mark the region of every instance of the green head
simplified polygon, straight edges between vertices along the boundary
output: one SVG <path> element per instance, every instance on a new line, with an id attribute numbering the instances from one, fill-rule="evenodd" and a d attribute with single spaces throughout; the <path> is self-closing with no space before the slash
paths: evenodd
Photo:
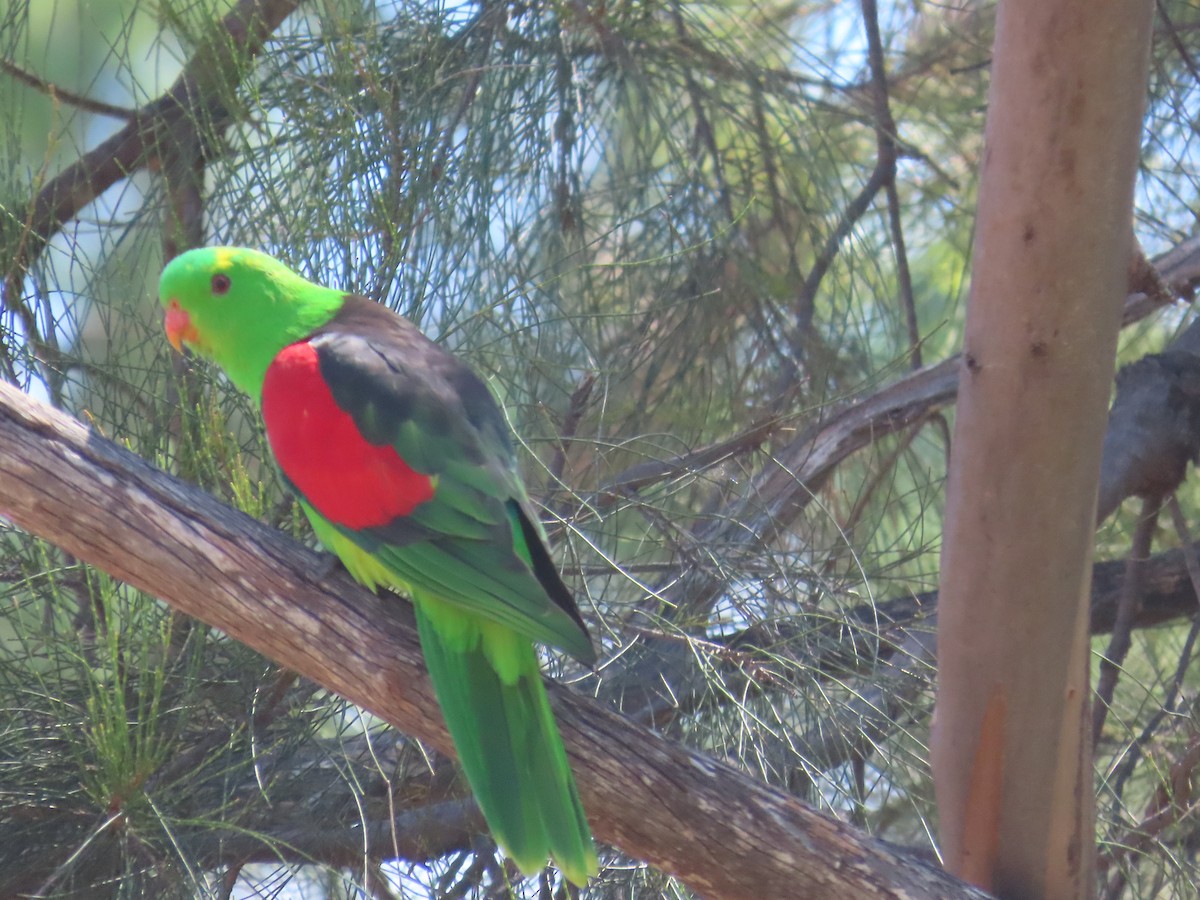
<path id="1" fill-rule="evenodd" d="M 159 282 L 159 299 L 165 311 L 165 327 L 169 341 L 179 350 L 185 345 L 221 366 L 235 385 L 259 402 L 266 369 L 281 349 L 301 339 L 331 319 L 342 306 L 346 293 L 316 285 L 273 258 L 258 251 L 243 248 L 215 247 L 194 249 L 178 256 L 165 267 Z"/>

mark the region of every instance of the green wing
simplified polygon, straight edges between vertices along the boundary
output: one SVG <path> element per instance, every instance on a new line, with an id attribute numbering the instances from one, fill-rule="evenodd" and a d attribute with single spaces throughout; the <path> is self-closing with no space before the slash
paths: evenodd
<path id="1" fill-rule="evenodd" d="M 342 313 L 312 339 L 323 375 L 337 404 L 349 414 L 370 443 L 391 445 L 410 467 L 437 480 L 434 497 L 407 515 L 379 528 L 349 529 L 327 521 L 326 525 L 376 560 L 393 578 L 373 577 L 369 580 L 426 594 L 504 625 L 532 639 L 561 649 L 588 663 L 595 659 L 591 642 L 569 590 L 563 584 L 546 549 L 541 526 L 531 513 L 517 469 L 508 426 L 487 386 L 462 363 L 423 336 L 414 326 L 367 299 L 353 305 L 351 297 Z"/>

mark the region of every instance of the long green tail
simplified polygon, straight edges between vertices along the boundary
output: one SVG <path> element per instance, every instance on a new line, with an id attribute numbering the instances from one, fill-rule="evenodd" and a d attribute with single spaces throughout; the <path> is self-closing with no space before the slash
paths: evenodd
<path id="1" fill-rule="evenodd" d="M 471 788 L 495 838 L 526 875 L 536 874 L 551 858 L 569 881 L 581 886 L 599 870 L 595 848 L 542 680 L 532 641 L 506 627 L 469 614 L 436 599 L 414 593 L 414 606 L 424 655 L 441 708 Z"/>

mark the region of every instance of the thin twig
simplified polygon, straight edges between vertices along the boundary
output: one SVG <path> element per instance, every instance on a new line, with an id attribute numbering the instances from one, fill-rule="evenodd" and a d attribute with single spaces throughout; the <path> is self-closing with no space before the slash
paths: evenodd
<path id="1" fill-rule="evenodd" d="M 1196 810 L 1197 805 L 1193 797 L 1192 781 L 1200 764 L 1200 733 L 1193 733 L 1181 756 L 1169 767 L 1166 778 L 1159 785 L 1148 804 L 1141 822 L 1120 839 L 1106 862 L 1106 868 L 1116 865 L 1123 859 L 1146 850 L 1161 833 Z M 1125 880 L 1124 874 L 1118 871 L 1106 892 L 1106 896 L 1118 896 Z"/>
<path id="2" fill-rule="evenodd" d="M 887 454 L 882 463 L 860 489 L 850 512 L 840 527 L 843 532 L 849 534 L 854 528 L 865 511 L 873 495 L 910 447 L 925 425 L 925 420 L 919 420 L 900 436 L 896 444 Z"/>
<path id="3" fill-rule="evenodd" d="M 378 861 L 374 861 L 366 867 L 364 875 L 365 886 L 373 900 L 397 900 L 397 895 L 391 890 L 389 882 Z"/>
<path id="4" fill-rule="evenodd" d="M 220 881 L 219 891 L 217 895 L 218 900 L 230 900 L 236 887 L 242 871 L 243 865 L 236 863 L 229 866 L 221 876 Z"/>
<path id="5" fill-rule="evenodd" d="M 569 444 L 574 437 L 587 407 L 590 396 L 596 380 L 595 374 L 589 373 L 580 382 L 572 393 L 560 429 L 553 456 L 549 466 L 549 482 L 547 486 L 548 493 L 561 483 L 566 464 Z"/>
<path id="6" fill-rule="evenodd" d="M 884 171 L 884 188 L 887 201 L 889 223 L 902 303 L 909 337 L 911 367 L 915 370 L 922 368 L 921 340 L 911 276 L 905 243 L 898 190 L 896 184 L 898 150 L 897 127 L 890 108 L 885 60 L 879 26 L 877 0 L 862 0 L 863 19 L 868 41 L 868 56 L 871 72 L 871 91 L 874 108 L 879 167 Z"/>
<path id="7" fill-rule="evenodd" d="M 478 63 L 465 72 L 467 79 L 459 105 L 443 129 L 444 137 L 438 150 L 435 163 L 431 169 L 435 182 L 439 179 L 441 173 L 445 171 L 459 127 L 474 103 L 484 76 L 488 70 L 489 61 L 498 30 L 504 22 L 505 11 L 503 6 L 492 7 L 485 3 L 481 7 L 475 21 L 463 32 L 464 36 L 472 34 L 478 27 L 482 32 L 482 43 L 484 48 Z"/>
<path id="8" fill-rule="evenodd" d="M 735 218 L 722 158 L 716 140 L 715 131 L 704 108 L 704 94 L 692 73 L 694 69 L 690 65 L 683 70 L 685 85 L 696 121 L 695 130 L 697 139 L 703 143 L 713 165 L 713 176 L 717 185 L 721 208 L 727 220 L 733 222 Z M 681 43 L 687 42 L 689 36 L 681 12 L 680 5 L 677 1 L 671 6 L 672 20 Z"/>
<path id="9" fill-rule="evenodd" d="M 1168 499 L 1167 506 L 1173 522 L 1182 543 L 1182 550 L 1187 571 L 1193 589 L 1200 603 L 1200 559 L 1197 555 L 1186 517 L 1179 503 L 1177 495 L 1173 495 Z"/>
<path id="10" fill-rule="evenodd" d="M 633 465 L 604 482 L 586 502 L 588 508 L 603 509 L 625 499 L 631 494 L 648 487 L 686 475 L 694 475 L 721 463 L 759 449 L 762 444 L 786 425 L 781 419 L 769 418 L 732 437 L 666 460 L 653 460 Z"/>
<path id="11" fill-rule="evenodd" d="M 35 207 L 31 204 L 26 210 L 17 244 L 0 284 L 0 310 L 7 308 L 22 324 L 26 346 L 31 349 L 34 356 L 48 362 L 52 369 L 55 364 L 56 356 L 51 346 L 42 339 L 42 330 L 39 326 L 33 307 L 27 303 L 23 293 L 28 268 L 19 262 L 27 251 L 34 224 Z M 41 167 L 34 184 L 44 184 L 53 157 L 54 141 L 47 145 Z M 15 363 L 5 347 L 4 361 L 13 385 L 17 384 Z M 52 390 L 51 395 L 57 400 L 57 393 Z"/>
<path id="12" fill-rule="evenodd" d="M 799 359 L 802 355 L 803 339 L 811 326 L 816 295 L 824 278 L 840 250 L 842 244 L 849 236 L 858 222 L 865 214 L 879 191 L 886 183 L 887 173 L 878 162 L 863 188 L 847 206 L 841 218 L 825 242 L 797 295 L 795 306 L 795 334 L 793 340 L 793 351 Z"/>
<path id="13" fill-rule="evenodd" d="M 1140 582 L 1142 565 L 1149 556 L 1155 527 L 1162 502 L 1161 498 L 1148 498 L 1143 501 L 1142 512 L 1135 532 L 1127 562 L 1125 581 L 1109 644 L 1100 661 L 1098 682 L 1093 708 L 1093 747 L 1098 747 L 1103 728 L 1113 697 L 1120 669 L 1130 646 L 1132 629 L 1142 598 Z"/>
<path id="14" fill-rule="evenodd" d="M 1113 794 L 1119 800 L 1123 797 L 1124 788 L 1140 759 L 1143 747 L 1151 741 L 1162 721 L 1174 714 L 1177 700 L 1186 674 L 1190 668 L 1196 643 L 1200 636 L 1200 608 L 1197 609 L 1192 621 L 1192 625 L 1184 641 L 1173 677 L 1158 710 L 1144 726 L 1140 734 L 1125 753 L 1111 780 Z M 1176 497 L 1172 495 L 1167 505 L 1174 524 L 1182 542 L 1181 550 L 1193 595 L 1193 602 L 1200 603 L 1200 559 L 1193 544 L 1189 526 Z M 1100 857 L 1101 868 L 1107 865 L 1104 857 Z"/>
<path id="15" fill-rule="evenodd" d="M 186 118 L 177 122 L 158 144 L 161 157 L 160 169 L 169 201 L 163 229 L 163 261 L 170 261 L 182 252 L 204 243 L 204 205 L 203 190 L 205 170 L 203 143 L 196 121 Z M 171 354 L 171 365 L 174 377 L 168 381 L 165 408 L 173 411 L 167 423 L 167 432 L 179 446 L 199 446 L 198 423 L 182 413 L 197 410 L 201 402 L 200 384 L 190 360 L 182 354 Z M 189 440 L 185 441 L 184 429 L 190 426 L 193 430 Z"/>
<path id="16" fill-rule="evenodd" d="M 85 111 L 113 117 L 128 121 L 134 117 L 135 111 L 122 107 L 89 98 L 64 88 L 31 73 L 9 60 L 0 58 L 0 69 L 16 79 L 48 95 L 53 99 L 60 100 Z"/>
<path id="17" fill-rule="evenodd" d="M 1200 70 L 1170 17 L 1168 5 L 1161 0 L 1156 3 L 1157 14 L 1163 23 L 1171 43 L 1179 55 L 1180 59 L 1192 77 L 1194 81 L 1200 82 Z"/>

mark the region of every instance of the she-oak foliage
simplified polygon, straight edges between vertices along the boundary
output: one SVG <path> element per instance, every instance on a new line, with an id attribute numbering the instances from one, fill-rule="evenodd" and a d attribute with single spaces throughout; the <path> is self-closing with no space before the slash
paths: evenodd
<path id="1" fill-rule="evenodd" d="M 152 291 L 167 252 L 204 243 L 262 247 L 320 283 L 352 285 L 411 319 L 487 377 L 520 436 L 523 474 L 570 589 L 586 608 L 604 663 L 593 673 L 550 653 L 547 662 L 601 702 L 895 842 L 931 849 L 929 610 L 937 574 L 948 411 L 935 407 L 897 429 L 891 416 L 871 421 L 849 454 L 820 423 L 903 382 L 913 351 L 900 257 L 905 252 L 921 354 L 927 367 L 947 359 L 959 343 L 994 5 L 880 4 L 883 70 L 871 70 L 862 3 L 444 3 L 335 0 L 298 4 L 255 55 L 218 67 L 207 54 L 235 45 L 221 14 L 289 4 L 44 0 L 0 4 L 0 58 L 33 79 L 0 71 L 0 258 L 6 261 L 0 317 L 0 374 L 254 516 L 303 536 L 309 527 L 278 481 L 252 405 L 207 367 L 184 371 L 164 343 Z M 0 893 L 60 894 L 101 885 L 114 894 L 194 897 L 227 885 L 277 896 L 404 891 L 479 896 L 501 890 L 507 874 L 462 809 L 452 766 L 306 682 L 4 523 L 0 527 Z M 1195 634 L 1176 624 L 1137 634 L 1096 761 L 1108 897 L 1186 896 L 1195 884 L 1195 829 L 1186 819 L 1146 834 L 1140 823 L 1171 823 L 1169 791 L 1194 748 Z M 1190 4 L 1160 3 L 1136 229 L 1150 257 L 1192 234 L 1199 33 Z M 89 179 L 34 204 L 40 192 L 149 104 L 194 60 L 215 97 L 189 120 L 156 127 L 145 158 L 92 160 Z M 677 884 L 608 850 L 586 897 L 679 895 Z M 1158 349 L 1184 312 L 1172 312 L 1128 335 L 1127 355 Z M 1100 532 L 1101 552 L 1116 560 L 1128 552 L 1128 520 Z M 894 127 L 881 127 L 876 87 L 883 84 Z M 533 879 L 510 887 L 521 898 L 546 889 Z M 203 154 L 171 158 L 173 136 Z M 65 221 L 39 226 L 44 209 L 65 210 Z M 879 148 L 890 136 L 897 156 L 884 166 Z"/>

